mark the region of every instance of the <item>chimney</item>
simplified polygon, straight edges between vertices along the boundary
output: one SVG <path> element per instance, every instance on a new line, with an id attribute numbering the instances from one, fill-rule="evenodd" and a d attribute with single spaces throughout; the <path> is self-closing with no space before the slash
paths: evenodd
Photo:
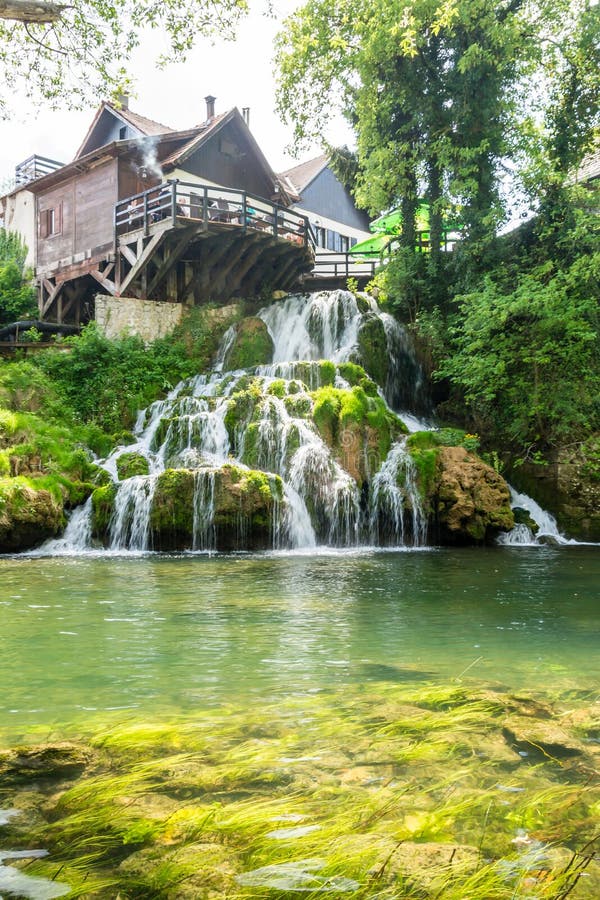
<path id="1" fill-rule="evenodd" d="M 245 122 L 248 127 L 250 126 L 250 107 L 243 107 L 242 110 L 242 115 Z"/>
<path id="2" fill-rule="evenodd" d="M 215 116 L 215 104 L 216 96 L 208 95 L 204 98 L 206 103 L 206 120 L 211 121 Z"/>
<path id="3" fill-rule="evenodd" d="M 121 92 L 116 96 L 117 103 L 121 109 L 128 110 L 129 108 L 129 95 L 125 93 Z"/>

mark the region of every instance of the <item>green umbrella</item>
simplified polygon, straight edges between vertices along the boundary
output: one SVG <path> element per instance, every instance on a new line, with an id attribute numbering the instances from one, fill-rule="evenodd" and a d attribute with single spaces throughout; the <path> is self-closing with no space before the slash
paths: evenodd
<path id="1" fill-rule="evenodd" d="M 400 208 L 396 208 L 374 220 L 370 225 L 370 230 L 378 234 L 398 235 L 401 231 L 402 223 L 402 214 Z M 416 228 L 417 232 L 429 232 L 430 228 L 429 215 L 429 204 L 423 201 L 421 201 L 417 209 L 416 216 Z M 462 229 L 462 224 L 457 219 L 444 219 L 443 226 L 443 230 L 446 232 Z"/>
<path id="2" fill-rule="evenodd" d="M 395 235 L 387 234 L 375 234 L 374 236 L 354 245 L 349 251 L 349 255 L 366 258 L 378 258 L 387 248 Z"/>

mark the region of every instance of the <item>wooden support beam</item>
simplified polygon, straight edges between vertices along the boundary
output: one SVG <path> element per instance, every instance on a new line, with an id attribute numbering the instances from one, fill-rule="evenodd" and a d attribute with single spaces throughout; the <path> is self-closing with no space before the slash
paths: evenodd
<path id="1" fill-rule="evenodd" d="M 150 297 L 159 285 L 179 261 L 189 244 L 189 235 L 184 234 L 171 250 L 166 247 L 163 257 L 162 263 L 160 264 L 156 273 L 149 284 L 147 290 L 147 296 Z"/>
<path id="2" fill-rule="evenodd" d="M 152 237 L 143 249 L 130 271 L 119 287 L 119 293 L 122 295 L 137 276 L 141 274 L 145 269 L 148 262 L 165 238 L 165 232 L 159 232 Z"/>
<path id="3" fill-rule="evenodd" d="M 228 279 L 235 279 L 235 283 L 239 286 L 242 277 L 255 263 L 264 251 L 265 241 L 263 235 L 255 234 L 247 237 L 234 248 L 237 252 L 231 253 L 227 265 L 219 265 L 218 273 L 210 285 L 211 295 L 219 299 L 225 290 Z M 225 296 L 231 296 L 231 292 L 226 292 Z M 254 238 L 250 244 L 249 237 Z"/>
<path id="4" fill-rule="evenodd" d="M 131 266 L 135 265 L 137 260 L 137 256 L 131 248 L 125 244 L 120 244 L 118 249 L 121 254 L 125 259 Z"/>
<path id="5" fill-rule="evenodd" d="M 49 296 L 45 300 L 42 308 L 40 312 L 40 318 L 43 319 L 62 290 L 64 283 L 62 282 L 56 285 L 55 285 L 47 279 L 43 279 L 44 290 L 48 291 Z"/>
<path id="6" fill-rule="evenodd" d="M 104 276 L 104 273 L 102 273 L 98 270 L 91 270 L 89 273 L 93 278 L 113 296 L 116 296 L 117 290 L 115 283 Z"/>

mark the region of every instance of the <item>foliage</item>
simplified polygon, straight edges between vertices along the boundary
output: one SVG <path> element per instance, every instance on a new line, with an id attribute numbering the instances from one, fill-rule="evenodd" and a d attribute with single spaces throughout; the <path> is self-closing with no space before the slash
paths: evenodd
<path id="1" fill-rule="evenodd" d="M 113 340 L 104 337 L 93 323 L 84 328 L 80 336 L 68 338 L 62 343 L 69 348 L 69 352 L 49 350 L 36 356 L 34 362 L 51 381 L 62 400 L 78 419 L 86 423 L 94 423 L 106 432 L 115 432 L 133 426 L 137 411 L 146 406 L 183 378 L 197 373 L 206 367 L 217 346 L 224 324 L 211 324 L 206 310 L 197 310 L 170 337 L 157 340 L 147 347 L 140 338 L 131 336 Z"/>
<path id="2" fill-rule="evenodd" d="M 16 321 L 22 317 L 35 315 L 37 309 L 36 304 L 35 291 L 30 282 L 29 274 L 25 269 L 26 248 L 19 236 L 13 233 L 8 233 L 4 228 L 0 228 L 0 326 Z"/>
<path id="3" fill-rule="evenodd" d="M 600 370 L 598 302 L 600 298 L 600 250 L 599 246 L 595 252 L 581 256 L 563 268 L 549 258 L 529 271 L 514 273 L 513 283 L 503 283 L 502 274 L 486 277 L 479 291 L 457 298 L 459 312 L 450 330 L 450 354 L 440 367 L 440 374 L 451 378 L 462 390 L 466 404 L 479 430 L 485 431 L 490 439 L 504 439 L 521 448 L 542 448 L 575 440 L 600 427 L 600 406 L 598 402 L 597 387 Z"/>
<path id="4" fill-rule="evenodd" d="M 152 0 L 118 0 L 114 3 L 105 3 L 98 0 L 76 0 L 71 4 L 63 6 L 61 17 L 54 24 L 36 24 L 0 19 L 0 71 L 3 87 L 0 93 L 0 115 L 10 115 L 12 97 L 25 95 L 51 103 L 54 107 L 63 106 L 80 107 L 94 98 L 104 98 L 111 92 L 115 96 L 129 85 L 128 65 L 134 50 L 140 43 L 143 31 L 149 28 L 162 32 L 168 40 L 168 52 L 156 62 L 163 66 L 169 57 L 183 60 L 199 36 L 216 36 L 232 38 L 235 26 L 247 9 L 247 0 L 207 0 L 201 3 L 194 0 L 167 0 L 157 3 Z"/>

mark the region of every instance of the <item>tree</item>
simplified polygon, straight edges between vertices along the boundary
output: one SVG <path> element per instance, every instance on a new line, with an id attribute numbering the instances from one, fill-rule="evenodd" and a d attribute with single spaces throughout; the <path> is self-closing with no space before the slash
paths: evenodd
<path id="1" fill-rule="evenodd" d="M 18 235 L 8 233 L 0 227 L 0 326 L 12 322 L 24 316 L 34 315 L 37 309 L 36 302 L 36 295 L 24 266 L 26 255 L 26 249 Z"/>
<path id="2" fill-rule="evenodd" d="M 10 98 L 16 92 L 57 105 L 79 106 L 93 99 L 127 90 L 129 83 L 127 64 L 132 52 L 139 45 L 144 28 L 159 29 L 168 36 L 170 55 L 182 60 L 199 36 L 232 37 L 238 20 L 247 10 L 247 0 L 97 0 L 76 0 L 64 5 L 33 0 L 0 0 L 0 75 L 3 87 L 0 91 L 0 116 L 10 114 Z M 163 64 L 166 60 L 161 58 L 156 64 Z"/>
<path id="3" fill-rule="evenodd" d="M 344 113 L 356 130 L 359 168 L 355 196 L 373 212 L 400 205 L 404 224 L 401 243 L 408 252 L 415 247 L 414 225 L 420 198 L 429 201 L 431 252 L 427 262 L 433 279 L 439 276 L 443 216 L 457 208 L 463 222 L 470 267 L 481 270 L 486 265 L 485 248 L 504 216 L 499 191 L 501 170 L 523 147 L 520 125 L 532 108 L 531 93 L 547 99 L 552 81 L 548 48 L 555 47 L 555 69 L 582 19 L 584 0 L 500 0 L 309 0 L 288 22 L 279 39 L 279 111 L 294 124 L 296 142 L 319 133 L 335 103 Z M 568 116 L 581 107 L 581 78 L 587 78 L 588 107 L 594 104 L 593 61 L 586 72 L 580 63 Z M 591 45 L 593 37 L 589 29 L 582 47 Z M 579 141 L 571 163 L 586 142 Z M 597 18 L 595 9 L 587 11 L 590 19 Z M 581 64 L 586 55 L 578 51 Z"/>

